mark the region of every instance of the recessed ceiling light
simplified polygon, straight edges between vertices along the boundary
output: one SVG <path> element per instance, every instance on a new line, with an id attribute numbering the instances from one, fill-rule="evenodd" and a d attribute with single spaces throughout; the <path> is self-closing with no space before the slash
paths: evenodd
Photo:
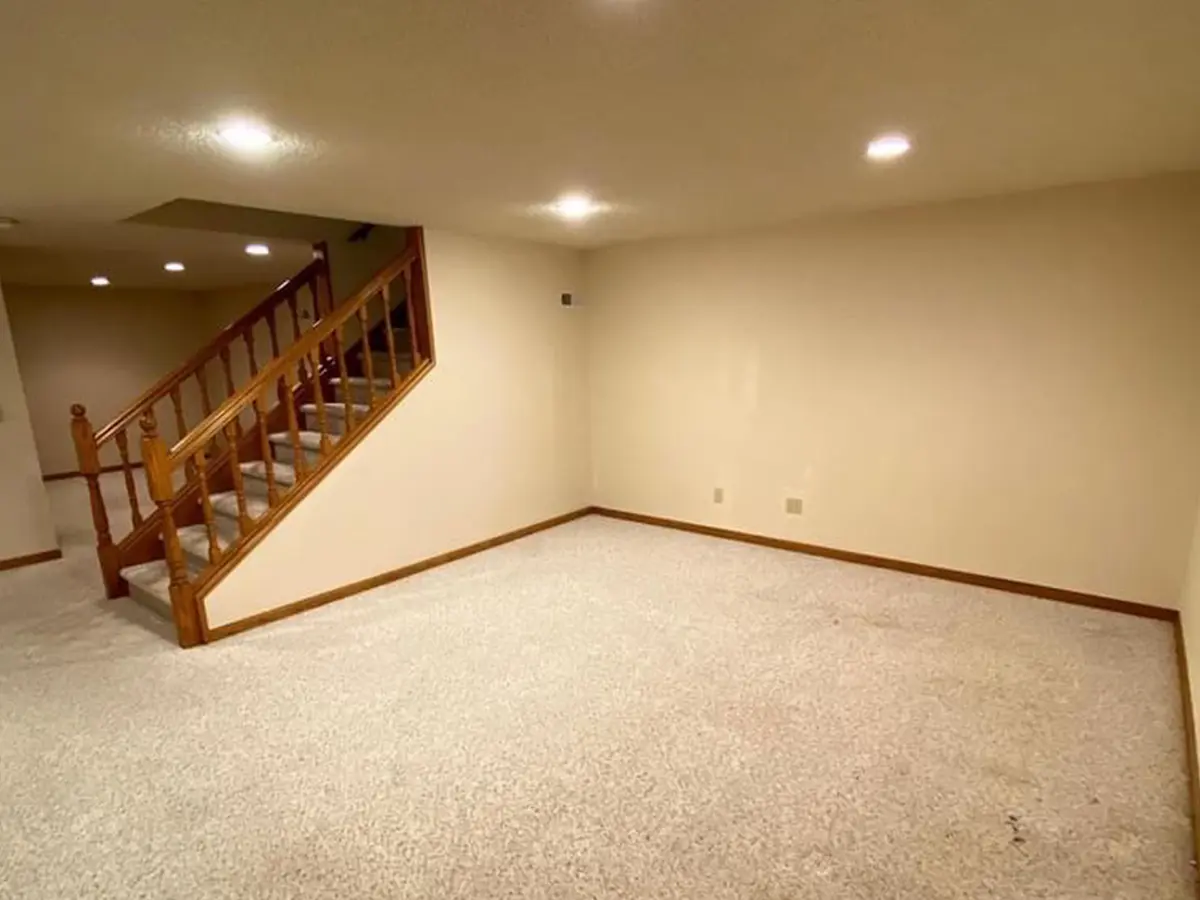
<path id="1" fill-rule="evenodd" d="M 267 256 L 271 253 L 268 245 L 259 243 L 253 243 L 245 246 L 245 251 L 248 255 L 255 256 Z"/>
<path id="2" fill-rule="evenodd" d="M 895 160 L 910 152 L 912 146 L 909 138 L 902 134 L 894 133 L 879 136 L 869 142 L 866 149 L 865 156 L 870 160 L 880 162 Z"/>
<path id="3" fill-rule="evenodd" d="M 19 223 L 17 219 L 9 217 L 0 217 L 0 229 L 9 229 L 14 227 Z"/>
<path id="4" fill-rule="evenodd" d="M 274 136 L 266 126 L 251 121 L 241 120 L 226 123 L 219 127 L 217 134 L 222 143 L 236 151 L 246 153 L 261 153 L 269 149 L 275 142 Z"/>
<path id="5" fill-rule="evenodd" d="M 607 209 L 606 205 L 599 203 L 585 193 L 569 193 L 560 197 L 547 207 L 548 211 L 566 221 L 573 222 L 579 222 Z"/>
<path id="6" fill-rule="evenodd" d="M 91 285 L 97 287 L 104 287 L 110 285 L 110 281 L 106 276 L 98 275 L 91 278 L 90 281 Z"/>
<path id="7" fill-rule="evenodd" d="M 164 269 L 169 272 L 181 272 L 185 270 L 184 264 L 173 260 L 172 262 L 168 262 L 164 265 Z"/>

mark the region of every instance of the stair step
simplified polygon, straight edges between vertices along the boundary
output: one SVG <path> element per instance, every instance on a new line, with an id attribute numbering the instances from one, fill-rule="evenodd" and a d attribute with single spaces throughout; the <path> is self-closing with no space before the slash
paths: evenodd
<path id="1" fill-rule="evenodd" d="M 217 514 L 236 520 L 239 514 L 236 494 L 233 490 L 211 494 L 209 498 L 211 505 Z M 269 510 L 270 506 L 265 494 L 253 493 L 247 490 L 245 496 L 245 502 L 248 516 L 252 519 L 258 519 Z"/>
<path id="2" fill-rule="evenodd" d="M 320 449 L 321 432 L 313 430 L 298 431 L 297 439 L 306 462 L 311 466 L 316 465 L 321 460 Z M 294 465 L 295 455 L 290 436 L 286 431 L 269 435 L 269 440 L 273 447 L 275 459 L 279 462 Z M 327 422 L 329 429 L 327 433 L 332 444 L 337 442 L 345 420 L 338 418 Z"/>
<path id="3" fill-rule="evenodd" d="M 289 464 L 282 462 L 273 462 L 272 468 L 275 481 L 281 492 L 295 484 L 296 476 L 294 468 Z M 264 492 L 267 478 L 266 471 L 266 463 L 261 460 L 240 463 L 243 474 L 248 478 L 262 482 Z"/>
<path id="4" fill-rule="evenodd" d="M 325 408 L 327 417 L 345 418 L 347 412 L 345 402 L 325 402 Z M 370 406 L 355 402 L 352 406 L 356 418 L 360 418 L 370 411 Z M 301 411 L 306 414 L 316 414 L 318 410 L 316 403 L 307 403 L 301 405 Z M 363 379 L 364 384 L 367 379 Z"/>
<path id="5" fill-rule="evenodd" d="M 368 383 L 368 378 L 360 376 L 351 376 L 344 381 L 352 387 L 365 387 Z M 374 385 L 377 390 L 385 389 L 389 389 L 391 385 L 390 379 L 385 377 L 378 377 L 373 380 Z M 330 378 L 330 383 L 336 386 L 342 385 L 343 381 L 340 376 Z"/>
<path id="6" fill-rule="evenodd" d="M 170 582 L 170 573 L 165 560 L 155 560 L 150 562 L 127 567 L 120 570 L 120 575 L 129 585 L 130 597 L 140 604 L 169 620 L 172 619 L 169 588 Z M 199 571 L 197 567 L 189 565 L 189 570 L 193 575 Z"/>
<path id="7" fill-rule="evenodd" d="M 316 431 L 302 430 L 297 433 L 297 441 L 302 448 L 308 450 L 319 450 L 321 434 Z M 269 434 L 269 440 L 272 445 L 285 447 L 290 449 L 292 445 L 291 437 L 289 431 Z M 331 434 L 331 440 L 337 440 Z"/>
<path id="8" fill-rule="evenodd" d="M 179 541 L 189 565 L 202 568 L 210 565 L 208 533 L 205 524 L 195 524 L 178 529 Z M 238 538 L 237 521 L 223 517 L 214 517 L 214 523 L 217 533 L 217 543 L 220 549 L 224 550 Z"/>

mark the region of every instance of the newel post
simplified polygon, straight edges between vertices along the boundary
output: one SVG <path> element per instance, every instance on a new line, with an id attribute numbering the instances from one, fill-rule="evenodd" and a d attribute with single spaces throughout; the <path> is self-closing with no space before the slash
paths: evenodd
<path id="1" fill-rule="evenodd" d="M 119 551 L 113 542 L 108 518 L 99 483 L 100 470 L 99 453 L 93 429 L 82 404 L 74 404 L 71 408 L 71 430 L 80 472 L 86 481 L 97 544 L 97 554 L 107 597 L 111 599 L 120 595 L 120 564 Z"/>
<path id="2" fill-rule="evenodd" d="M 152 412 L 148 411 L 140 420 L 142 457 L 151 497 L 161 514 L 162 535 L 166 561 L 170 576 L 169 591 L 173 617 L 180 646 L 187 648 L 203 641 L 198 611 L 173 515 L 174 488 L 171 475 L 167 446 L 158 433 L 156 421 Z"/>

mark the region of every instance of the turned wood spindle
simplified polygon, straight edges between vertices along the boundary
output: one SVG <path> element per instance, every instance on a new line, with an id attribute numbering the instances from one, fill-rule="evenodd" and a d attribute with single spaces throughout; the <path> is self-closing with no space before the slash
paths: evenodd
<path id="1" fill-rule="evenodd" d="M 267 485 L 268 503 L 272 508 L 277 505 L 280 499 L 274 470 L 274 461 L 267 424 L 268 419 L 264 409 L 266 404 L 261 393 L 252 400 L 255 418 L 255 427 L 258 432 L 260 441 L 260 450 L 263 460 Z"/>
<path id="2" fill-rule="evenodd" d="M 110 599 L 118 596 L 120 589 L 120 562 L 119 551 L 113 543 L 108 517 L 99 483 L 100 466 L 98 449 L 93 430 L 82 404 L 73 404 L 71 408 L 71 430 L 80 471 L 85 478 L 97 544 L 97 553 L 102 573 L 106 595 Z"/>
<path id="3" fill-rule="evenodd" d="M 307 464 L 300 438 L 295 402 L 293 400 L 296 374 L 292 368 L 288 367 L 285 371 L 283 377 L 287 383 L 289 398 L 284 405 L 290 442 L 293 452 L 293 460 L 292 464 L 297 476 L 297 480 L 307 472 Z"/>
<path id="4" fill-rule="evenodd" d="M 359 322 L 362 336 L 361 345 L 364 370 L 367 381 L 368 401 L 369 408 L 373 408 L 375 404 L 374 373 L 372 350 L 370 343 L 370 332 L 368 326 L 368 313 L 369 297 L 368 301 L 359 306 L 357 312 L 357 318 Z M 386 321 L 382 324 L 386 327 L 388 323 Z"/>
<path id="5" fill-rule="evenodd" d="M 160 513 L 165 557 L 170 576 L 169 589 L 173 617 L 180 645 L 184 647 L 194 646 L 203 640 L 199 614 L 190 582 L 173 512 L 174 490 L 167 447 L 157 431 L 157 425 L 152 411 L 148 411 L 141 419 L 142 439 L 142 456 L 151 495 Z"/>
<path id="6" fill-rule="evenodd" d="M 335 326 L 332 336 L 335 350 L 344 407 L 344 413 L 345 429 L 347 433 L 355 426 L 355 418 L 353 406 L 353 398 L 344 351 L 341 326 Z"/>
<path id="7" fill-rule="evenodd" d="M 390 383 L 393 390 L 398 386 L 399 378 L 396 355 L 394 334 L 392 328 L 391 317 L 392 313 L 391 306 L 391 297 L 390 282 L 383 286 L 381 297 L 383 302 L 384 318 L 384 327 L 389 364 L 389 373 Z"/>
<path id="8" fill-rule="evenodd" d="M 248 512 L 243 473 L 240 466 L 239 451 L 239 440 L 235 439 L 234 429 L 232 423 L 225 425 L 226 436 L 229 443 L 229 461 L 231 477 L 237 506 L 237 517 L 239 536 L 245 537 L 253 524 Z"/>
<path id="9" fill-rule="evenodd" d="M 215 564 L 219 562 L 222 556 L 218 533 L 215 521 L 215 515 L 209 494 L 207 471 L 207 455 L 203 448 L 196 452 L 196 465 L 200 489 L 200 497 L 203 521 L 207 533 L 209 562 Z"/>
<path id="10" fill-rule="evenodd" d="M 115 436 L 115 440 L 119 453 L 126 491 L 130 504 L 132 526 L 135 530 L 144 521 L 140 511 L 140 505 L 128 449 L 128 441 L 125 429 L 121 429 Z"/>

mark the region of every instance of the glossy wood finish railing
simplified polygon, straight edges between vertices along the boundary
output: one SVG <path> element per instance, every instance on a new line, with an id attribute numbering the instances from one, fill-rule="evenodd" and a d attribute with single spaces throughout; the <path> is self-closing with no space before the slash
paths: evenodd
<path id="1" fill-rule="evenodd" d="M 97 549 L 108 597 L 119 596 L 121 589 L 119 571 L 123 566 L 156 558 L 157 534 L 161 518 L 161 507 L 143 512 L 134 472 L 139 463 L 131 457 L 128 431 L 149 414 L 157 419 L 156 406 L 169 419 L 179 441 L 187 437 L 198 422 L 214 413 L 213 393 L 221 404 L 236 393 L 234 362 L 245 362 L 252 378 L 260 371 L 254 333 L 265 331 L 273 359 L 289 341 L 285 329 L 290 319 L 292 342 L 301 339 L 300 310 L 314 322 L 332 306 L 328 263 L 323 248 L 314 248 L 314 261 L 222 331 L 184 363 L 158 381 L 105 426 L 94 431 L 82 403 L 71 407 L 71 429 L 80 471 L 86 481 L 97 540 Z M 129 512 L 129 530 L 119 542 L 114 541 L 108 506 L 100 485 L 103 456 L 116 452 L 116 465 L 124 475 L 124 490 Z M 204 449 L 223 460 L 229 455 L 229 435 L 221 434 Z M 192 458 L 183 473 L 184 486 L 195 485 L 200 471 Z M 241 423 L 234 423 L 233 434 L 241 434 Z"/>
<path id="2" fill-rule="evenodd" d="M 267 364 L 184 437 L 169 448 L 152 410 L 143 415 L 141 448 L 151 495 L 156 505 L 170 577 L 171 604 L 181 645 L 186 646 L 205 641 L 207 632 L 202 597 L 433 367 L 433 349 L 422 251 L 419 238 L 353 297 L 338 305 Z M 412 339 L 412 367 L 401 366 L 393 340 L 387 342 L 386 371 L 375 371 L 371 352 L 356 353 L 370 334 L 369 321 L 390 321 L 394 303 L 405 303 Z M 236 534 L 222 538 L 217 527 L 216 513 L 209 501 L 209 448 L 223 441 L 229 456 L 231 479 L 221 490 L 231 490 L 236 498 Z M 196 569 L 194 550 L 190 569 L 179 540 L 179 511 L 186 506 L 196 510 L 206 536 L 206 564 Z M 251 519 L 239 461 L 262 460 L 265 471 L 267 508 Z M 286 492 L 278 477 L 272 437 L 290 447 L 292 460 Z M 198 496 L 181 496 L 176 487 L 190 470 L 197 472 Z M 310 403 L 317 427 L 303 435 L 316 440 L 302 441 L 302 403 Z M 335 403 L 343 420 L 341 435 L 332 441 L 328 426 Z M 365 397 L 354 395 L 350 377 L 364 376 Z M 364 356 L 361 370 L 347 363 L 349 357 Z"/>

